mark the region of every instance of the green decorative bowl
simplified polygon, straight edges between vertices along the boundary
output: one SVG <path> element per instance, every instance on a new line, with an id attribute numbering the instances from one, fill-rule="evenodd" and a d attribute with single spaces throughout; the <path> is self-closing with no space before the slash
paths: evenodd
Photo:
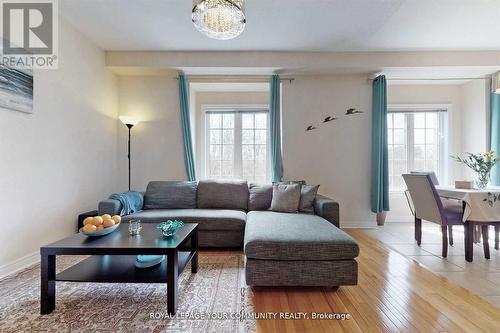
<path id="1" fill-rule="evenodd" d="M 181 228 L 184 224 L 182 221 L 174 220 L 175 221 L 169 220 L 168 220 L 157 225 L 157 230 L 158 228 L 161 232 L 163 236 L 170 237 L 174 235 L 177 230 Z"/>

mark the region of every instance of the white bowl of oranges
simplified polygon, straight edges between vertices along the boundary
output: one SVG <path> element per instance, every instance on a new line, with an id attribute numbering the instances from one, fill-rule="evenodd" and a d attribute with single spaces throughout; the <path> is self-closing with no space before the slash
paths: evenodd
<path id="1" fill-rule="evenodd" d="M 121 221 L 121 215 L 116 215 L 112 216 L 108 214 L 104 214 L 104 215 L 92 217 L 87 217 L 83 222 L 84 227 L 80 228 L 79 232 L 87 236 L 101 236 L 106 235 L 112 232 L 120 225 Z"/>

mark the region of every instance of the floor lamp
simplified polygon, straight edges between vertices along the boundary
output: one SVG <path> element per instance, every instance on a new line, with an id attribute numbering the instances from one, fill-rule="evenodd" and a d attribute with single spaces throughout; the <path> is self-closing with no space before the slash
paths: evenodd
<path id="1" fill-rule="evenodd" d="M 120 118 L 121 122 L 127 126 L 128 130 L 128 189 L 130 192 L 131 188 L 131 137 L 131 128 L 139 122 L 137 118 L 130 116 L 120 116 Z"/>

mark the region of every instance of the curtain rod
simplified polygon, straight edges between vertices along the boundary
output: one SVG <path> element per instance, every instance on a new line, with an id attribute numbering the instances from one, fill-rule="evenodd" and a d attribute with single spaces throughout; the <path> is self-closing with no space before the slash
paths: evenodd
<path id="1" fill-rule="evenodd" d="M 187 75 L 188 80 L 191 82 L 211 82 L 216 83 L 223 82 L 227 82 L 258 83 L 268 83 L 271 76 L 267 77 L 260 76 L 238 77 L 216 76 L 202 76 L 204 77 L 196 76 L 191 76 Z M 289 78 L 280 78 L 280 81 L 287 81 L 290 83 L 296 79 L 291 77 Z M 178 80 L 178 77 L 174 77 L 174 79 Z"/>
<path id="2" fill-rule="evenodd" d="M 386 78 L 387 81 L 441 81 L 460 80 L 484 80 L 491 79 L 488 77 L 461 77 L 457 78 Z M 375 80 L 375 78 L 370 78 L 367 80 L 371 81 Z"/>

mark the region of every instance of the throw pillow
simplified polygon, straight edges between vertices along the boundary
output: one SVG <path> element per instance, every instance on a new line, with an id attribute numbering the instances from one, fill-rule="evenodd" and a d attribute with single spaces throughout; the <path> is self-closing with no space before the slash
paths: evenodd
<path id="1" fill-rule="evenodd" d="M 314 213 L 314 202 L 320 185 L 302 185 L 301 188 L 301 193 L 299 207 L 299 211 L 302 212 L 310 213 Z"/>
<path id="2" fill-rule="evenodd" d="M 248 209 L 249 211 L 258 210 L 268 210 L 271 205 L 271 203 L 273 196 L 273 186 L 269 184 L 262 184 L 249 183 L 249 196 Z"/>
<path id="3" fill-rule="evenodd" d="M 292 184 L 288 185 L 282 184 L 273 184 L 273 196 L 271 204 L 271 210 L 273 211 L 290 213 L 297 212 L 299 207 L 300 197 L 300 192 L 301 186 L 298 184 Z"/>

